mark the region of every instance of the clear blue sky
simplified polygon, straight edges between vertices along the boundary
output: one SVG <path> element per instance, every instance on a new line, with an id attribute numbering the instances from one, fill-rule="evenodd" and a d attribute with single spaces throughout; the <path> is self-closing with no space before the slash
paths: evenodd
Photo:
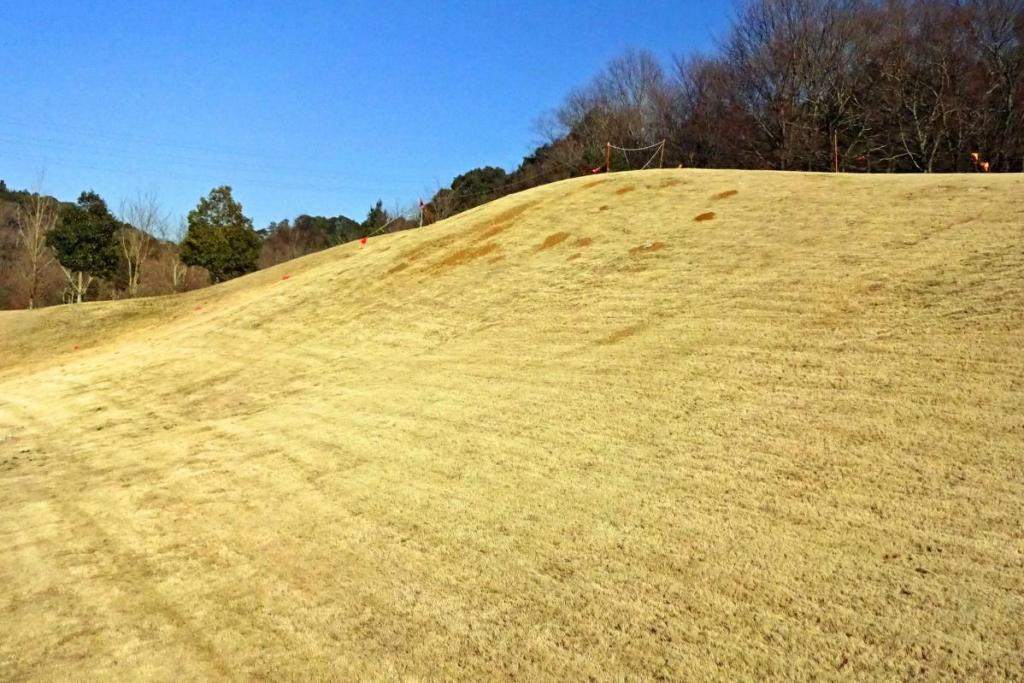
<path id="1" fill-rule="evenodd" d="M 728 2 L 671 1 L 489 2 L 107 2 L 7 1 L 0 4 L 0 176 L 13 188 L 34 188 L 42 170 L 44 191 L 72 201 L 82 189 L 95 189 L 116 209 L 122 198 L 153 191 L 174 217 L 183 216 L 213 185 L 230 184 L 257 226 L 302 213 L 350 216 L 360 221 L 373 201 L 411 203 L 448 183 L 453 176 L 476 166 L 497 165 L 512 170 L 539 142 L 533 123 L 574 88 L 585 83 L 609 60 L 631 47 L 651 49 L 667 66 L 672 56 L 710 49 L 724 31 L 733 6 Z"/>

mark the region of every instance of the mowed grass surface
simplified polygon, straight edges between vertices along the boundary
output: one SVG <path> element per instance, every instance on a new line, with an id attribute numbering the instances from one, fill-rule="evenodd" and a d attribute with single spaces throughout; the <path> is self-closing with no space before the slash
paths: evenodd
<path id="1" fill-rule="evenodd" d="M 665 170 L 572 180 L 513 195 L 430 228 L 347 245 L 219 286 L 179 297 L 0 314 L 0 679 L 600 679 L 1021 679 L 1024 665 L 1024 178 L 1011 176 L 847 176 Z"/>

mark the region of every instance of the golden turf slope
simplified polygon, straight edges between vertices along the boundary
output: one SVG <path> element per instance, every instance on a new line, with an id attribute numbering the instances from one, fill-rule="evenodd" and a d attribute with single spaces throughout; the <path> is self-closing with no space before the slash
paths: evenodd
<path id="1" fill-rule="evenodd" d="M 1022 678 L 1024 669 L 1024 178 L 1011 176 L 843 176 L 671 170 L 567 181 L 510 196 L 430 228 L 347 245 L 210 289 L 177 297 L 0 314 L 0 679 L 96 678 L 471 679 Z"/>

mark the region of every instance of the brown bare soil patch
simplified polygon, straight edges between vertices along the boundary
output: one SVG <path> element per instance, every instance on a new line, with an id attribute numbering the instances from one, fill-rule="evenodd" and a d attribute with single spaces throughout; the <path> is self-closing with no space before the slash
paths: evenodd
<path id="1" fill-rule="evenodd" d="M 496 215 L 490 219 L 481 223 L 474 227 L 474 231 L 478 231 L 475 241 L 479 242 L 487 240 L 508 229 L 513 225 L 515 220 L 526 211 L 540 203 L 539 201 L 531 201 L 511 208 Z"/>
<path id="2" fill-rule="evenodd" d="M 709 212 L 705 212 L 698 215 L 693 219 L 697 222 L 702 222 L 706 221 L 713 220 L 716 216 L 715 212 Z"/>
<path id="3" fill-rule="evenodd" d="M 651 252 L 655 252 L 665 248 L 665 243 L 659 241 L 657 242 L 649 242 L 643 245 L 637 246 L 629 250 L 629 254 L 636 255 Z"/>
<path id="4" fill-rule="evenodd" d="M 590 246 L 593 242 L 592 238 L 587 237 L 583 237 L 585 238 L 580 238 L 575 242 L 575 246 L 581 247 L 585 247 Z"/>
<path id="5" fill-rule="evenodd" d="M 659 188 L 663 189 L 666 188 L 681 185 L 687 183 L 683 179 L 673 178 L 664 180 L 660 183 Z"/>
<path id="6" fill-rule="evenodd" d="M 388 270 L 388 274 L 396 273 L 406 269 L 409 267 L 409 262 L 404 262 L 406 263 L 401 263 L 395 266 Z"/>
<path id="7" fill-rule="evenodd" d="M 415 261 L 430 252 L 440 250 L 453 244 L 456 239 L 456 235 L 448 235 L 441 238 L 425 242 L 421 244 L 402 255 L 402 257 L 411 262 Z"/>
<path id="8" fill-rule="evenodd" d="M 458 266 L 474 261 L 494 252 L 498 249 L 498 245 L 494 241 L 477 247 L 468 247 L 456 251 L 434 265 L 434 270 L 441 270 Z"/>
<path id="9" fill-rule="evenodd" d="M 616 343 L 626 338 L 634 335 L 645 328 L 646 324 L 642 323 L 638 323 L 616 331 L 607 337 L 599 341 L 598 344 L 603 345 L 608 345 Z"/>
<path id="10" fill-rule="evenodd" d="M 734 196 L 738 194 L 738 190 L 727 190 L 714 195 L 713 198 L 719 200 L 728 198 Z"/>
<path id="11" fill-rule="evenodd" d="M 607 182 L 607 179 L 601 179 L 597 180 L 591 181 L 582 185 L 582 189 L 589 189 L 597 186 Z"/>
<path id="12" fill-rule="evenodd" d="M 521 204 L 506 210 L 496 215 L 493 219 L 494 223 L 510 221 L 518 217 L 530 209 L 538 205 L 540 201 L 535 199 L 534 201 L 524 202 Z"/>
<path id="13" fill-rule="evenodd" d="M 615 194 L 620 195 L 628 193 L 634 191 L 635 187 L 632 185 L 628 185 L 623 187 L 616 190 Z"/>
<path id="14" fill-rule="evenodd" d="M 566 260 L 569 261 L 573 261 L 581 257 L 583 255 L 582 254 L 578 252 L 569 256 Z"/>
<path id="15" fill-rule="evenodd" d="M 541 251 L 549 249 L 564 241 L 570 237 L 570 233 L 566 232 L 558 232 L 550 235 L 545 239 L 543 243 L 536 248 L 536 251 Z"/>
<path id="16" fill-rule="evenodd" d="M 609 209 L 610 207 L 607 205 L 601 205 L 598 210 L 600 211 L 604 211 Z"/>
<path id="17" fill-rule="evenodd" d="M 510 228 L 514 222 L 508 220 L 507 222 L 499 223 L 492 225 L 477 236 L 475 241 L 484 241 L 493 237 Z"/>

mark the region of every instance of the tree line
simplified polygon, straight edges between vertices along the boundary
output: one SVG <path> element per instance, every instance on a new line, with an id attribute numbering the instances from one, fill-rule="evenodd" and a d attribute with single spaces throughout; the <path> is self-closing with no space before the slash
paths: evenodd
<path id="1" fill-rule="evenodd" d="M 858 172 L 968 172 L 980 168 L 972 155 L 994 172 L 1024 172 L 1024 0 L 750 0 L 740 5 L 733 23 L 714 53 L 678 57 L 666 68 L 649 52 L 635 49 L 613 60 L 589 83 L 569 94 L 558 108 L 538 123 L 544 142 L 511 173 L 492 167 L 475 169 L 455 178 L 449 187 L 438 190 L 427 207 L 430 218 L 442 218 L 510 192 L 587 173 L 604 166 L 605 143 L 635 149 L 665 141 L 665 165 L 689 167 Z M 646 157 L 614 153 L 612 171 L 639 167 Z"/>
<path id="2" fill-rule="evenodd" d="M 713 53 L 677 57 L 666 68 L 648 51 L 631 50 L 609 62 L 590 82 L 568 94 L 561 104 L 537 123 L 542 143 L 511 172 L 492 166 L 471 169 L 437 191 L 419 212 L 386 210 L 378 200 L 361 223 L 344 216 L 300 216 L 256 230 L 227 187 L 214 188 L 188 216 L 176 235 L 154 197 L 143 195 L 122 205 L 116 217 L 97 193 L 85 192 L 73 204 L 35 193 L 9 190 L 0 180 L 0 309 L 175 292 L 214 283 L 367 235 L 404 229 L 439 220 L 512 192 L 605 169 L 605 144 L 638 149 L 663 142 L 662 164 L 685 167 L 897 173 L 916 172 L 1024 172 L 1024 0 L 748 0 L 739 5 L 733 23 Z M 648 153 L 615 152 L 610 171 L 638 168 Z"/>
<path id="3" fill-rule="evenodd" d="M 0 179 L 0 308 L 32 308 L 54 304 L 175 293 L 213 284 L 369 234 L 408 228 L 413 224 L 410 219 L 387 211 L 379 199 L 361 224 L 346 217 L 299 216 L 293 221 L 272 222 L 267 228 L 257 231 L 228 186 L 214 188 L 202 198 L 176 231 L 154 195 L 139 195 L 122 203 L 115 213 L 98 193 L 84 190 L 73 204 L 36 192 L 10 190 Z"/>

